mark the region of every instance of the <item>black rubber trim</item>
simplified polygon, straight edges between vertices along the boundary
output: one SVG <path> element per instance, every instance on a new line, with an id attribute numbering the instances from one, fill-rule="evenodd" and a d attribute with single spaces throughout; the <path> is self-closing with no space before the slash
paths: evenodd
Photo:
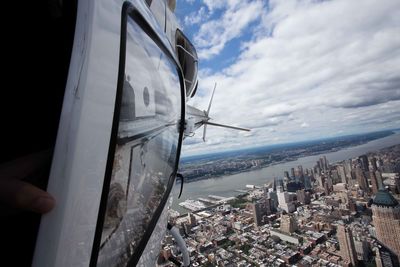
<path id="1" fill-rule="evenodd" d="M 176 176 L 181 179 L 181 183 L 180 192 L 178 198 L 179 200 L 183 191 L 184 180 L 184 176 L 180 173 L 176 173 L 178 174 Z"/>
<path id="2" fill-rule="evenodd" d="M 193 98 L 197 91 L 198 87 L 198 81 L 196 81 L 196 84 L 194 89 L 190 97 Z"/>
<path id="3" fill-rule="evenodd" d="M 112 175 L 113 164 L 117 141 L 119 121 L 122 98 L 125 68 L 126 50 L 126 39 L 127 33 L 126 29 L 127 21 L 127 14 L 129 6 L 126 1 L 122 7 L 121 28 L 126 30 L 121 30 L 120 39 L 120 44 L 119 67 L 116 96 L 113 119 L 111 134 L 108 152 L 105 175 L 103 184 L 103 188 L 101 197 L 100 204 L 92 250 L 90 262 L 89 266 L 94 267 L 96 266 L 100 249 L 102 232 L 104 224 L 104 220 L 106 212 L 108 195 L 110 187 Z"/>
<path id="4" fill-rule="evenodd" d="M 118 140 L 118 130 L 125 71 L 127 31 L 127 26 L 128 16 L 131 17 L 168 57 L 175 65 L 179 76 L 181 92 L 181 119 L 179 122 L 179 137 L 177 149 L 175 165 L 173 173 L 170 175 L 166 190 L 143 236 L 134 253 L 126 265 L 135 267 L 148 242 L 168 199 L 174 184 L 179 162 L 182 145 L 184 131 L 186 90 L 185 90 L 183 74 L 180 66 L 171 53 L 164 45 L 160 38 L 135 7 L 130 2 L 124 2 L 122 7 L 121 22 L 121 30 L 119 64 L 119 69 L 116 96 L 111 134 L 106 167 L 105 175 L 100 203 L 99 211 L 93 244 L 90 262 L 90 267 L 96 267 L 100 248 L 102 231 L 106 212 L 108 195 L 110 187 L 111 181 L 114 158 L 116 147 Z"/>

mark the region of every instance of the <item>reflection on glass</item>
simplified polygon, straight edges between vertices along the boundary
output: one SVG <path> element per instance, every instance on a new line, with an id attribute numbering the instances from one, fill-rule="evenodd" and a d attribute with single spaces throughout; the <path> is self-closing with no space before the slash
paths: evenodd
<path id="1" fill-rule="evenodd" d="M 115 154 L 111 181 L 98 261 L 98 266 L 125 266 L 137 247 L 167 188 L 167 184 L 175 167 L 179 134 L 177 124 L 180 118 L 181 96 L 180 85 L 176 68 L 159 48 L 138 26 L 133 20 L 129 19 L 127 32 L 125 79 L 123 89 L 123 96 L 120 113 L 117 145 Z"/>

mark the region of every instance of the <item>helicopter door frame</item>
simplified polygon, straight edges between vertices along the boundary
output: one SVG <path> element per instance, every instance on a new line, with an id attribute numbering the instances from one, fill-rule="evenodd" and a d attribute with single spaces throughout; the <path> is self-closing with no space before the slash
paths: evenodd
<path id="1" fill-rule="evenodd" d="M 121 25 L 122 1 L 97 0 L 82 0 L 77 3 L 76 25 L 70 65 L 60 121 L 47 190 L 56 200 L 56 207 L 50 212 L 42 216 L 32 263 L 32 267 L 69 266 L 89 266 L 91 259 L 96 228 L 110 145 L 116 99 L 116 94 L 120 64 L 119 60 L 121 41 Z M 130 5 L 134 6 L 138 16 L 141 16 L 144 27 L 152 33 L 153 39 L 175 63 L 179 77 L 181 100 L 181 120 L 179 124 L 179 146 L 177 157 L 179 159 L 183 135 L 185 108 L 185 88 L 182 71 L 170 42 L 144 0 L 130 0 Z M 174 183 L 172 178 L 168 186 Z"/>

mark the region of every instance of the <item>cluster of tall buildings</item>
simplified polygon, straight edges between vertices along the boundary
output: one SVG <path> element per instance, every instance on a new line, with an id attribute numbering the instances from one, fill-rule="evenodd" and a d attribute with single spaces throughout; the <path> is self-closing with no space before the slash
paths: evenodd
<path id="1" fill-rule="evenodd" d="M 400 246 L 400 204 L 394 196 L 400 195 L 400 164 L 397 158 L 387 158 L 387 154 L 360 155 L 362 156 L 330 165 L 326 157 L 322 156 L 310 170 L 301 166 L 293 168 L 289 171 L 285 171 L 282 179 L 275 179 L 273 186 L 268 195 L 272 202 L 277 201 L 277 209 L 289 214 L 295 212 L 298 206 L 310 204 L 312 194 L 321 193 L 329 197 L 333 195 L 333 199 L 328 199 L 327 203 L 333 204 L 338 199 L 337 208 L 345 207 L 355 216 L 364 202 L 371 217 L 371 223 L 376 244 L 374 248 L 377 266 L 399 266 Z M 369 244 L 363 236 L 353 236 L 351 227 L 341 222 L 337 227 L 337 236 L 342 257 L 347 262 L 348 266 L 358 266 L 360 261 L 366 260 L 366 251 L 370 250 Z M 282 215 L 281 224 L 281 231 L 292 232 L 293 221 L 289 215 Z M 272 198 L 276 193 L 276 201 Z"/>
<path id="2" fill-rule="evenodd" d="M 230 204 L 222 206 L 177 219 L 174 223 L 179 226 L 189 246 L 189 251 L 192 261 L 199 266 L 255 266 L 290 266 L 295 265 L 301 267 L 323 266 L 340 267 L 370 266 L 385 267 L 400 267 L 400 206 L 399 202 L 400 192 L 400 145 L 374 154 L 363 155 L 355 158 L 333 164 L 328 162 L 327 157 L 321 157 L 311 169 L 298 166 L 284 172 L 282 178 L 262 187 L 253 187 L 246 194 Z M 170 247 L 166 246 L 164 260 L 167 267 Z M 174 252 L 175 257 L 179 257 L 179 252 Z"/>

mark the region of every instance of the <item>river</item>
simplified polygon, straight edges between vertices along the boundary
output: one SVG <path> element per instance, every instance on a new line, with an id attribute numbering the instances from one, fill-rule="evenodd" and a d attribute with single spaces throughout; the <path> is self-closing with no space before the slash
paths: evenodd
<path id="1" fill-rule="evenodd" d="M 350 147 L 334 152 L 320 154 L 311 156 L 303 157 L 293 161 L 274 165 L 260 169 L 231 175 L 197 181 L 189 183 L 185 183 L 181 198 L 177 199 L 180 188 L 180 184 L 175 186 L 174 199 L 172 206 L 173 209 L 181 213 L 189 212 L 177 204 L 187 199 L 195 199 L 209 195 L 228 196 L 232 196 L 240 194 L 234 190 L 245 189 L 246 184 L 258 185 L 262 185 L 270 181 L 275 177 L 283 177 L 283 171 L 290 171 L 290 168 L 301 165 L 305 168 L 312 168 L 320 157 L 325 155 L 329 163 L 332 163 L 356 157 L 369 152 L 373 152 L 383 148 L 398 144 L 400 144 L 400 133 L 395 133 L 395 134 L 379 139 L 371 141 L 361 145 Z"/>

